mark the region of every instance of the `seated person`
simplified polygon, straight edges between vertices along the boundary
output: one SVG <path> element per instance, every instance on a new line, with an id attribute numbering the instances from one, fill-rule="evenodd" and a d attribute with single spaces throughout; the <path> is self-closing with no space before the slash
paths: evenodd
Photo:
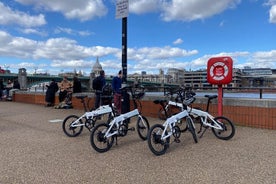
<path id="1" fill-rule="evenodd" d="M 1 101 L 3 97 L 4 99 L 4 94 L 5 86 L 3 82 L 3 79 L 0 79 L 0 99 Z"/>
<path id="2" fill-rule="evenodd" d="M 17 79 L 15 79 L 12 86 L 13 86 L 11 90 L 10 88 L 8 95 L 7 100 L 12 101 L 12 97 L 14 92 L 20 90 L 20 84 Z"/>
<path id="3" fill-rule="evenodd" d="M 6 87 L 6 92 L 7 90 L 6 94 L 7 92 L 7 99 L 9 96 L 9 92 L 13 87 L 13 82 L 10 80 L 8 80 Z"/>
<path id="4" fill-rule="evenodd" d="M 59 102 L 61 102 L 65 101 L 66 97 L 71 93 L 72 93 L 72 89 L 73 85 L 68 79 L 66 76 L 64 76 L 62 81 L 59 84 L 59 90 L 60 88 L 59 97 Z"/>
<path id="5" fill-rule="evenodd" d="M 50 83 L 48 84 L 50 85 L 46 85 L 47 89 L 45 97 L 46 106 L 49 107 L 49 106 L 53 106 L 55 102 L 55 95 L 58 90 L 58 86 L 56 82 L 55 83 L 55 79 L 52 79 Z"/>

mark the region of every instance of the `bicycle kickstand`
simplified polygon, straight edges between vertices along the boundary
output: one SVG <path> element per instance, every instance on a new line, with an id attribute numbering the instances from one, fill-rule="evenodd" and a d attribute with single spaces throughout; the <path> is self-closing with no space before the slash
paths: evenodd
<path id="1" fill-rule="evenodd" d="M 201 133 L 200 135 L 199 138 L 202 138 L 207 129 L 208 129 L 208 127 L 204 127 L 205 129 L 203 130 L 203 132 L 202 132 L 202 127 L 203 127 L 203 125 L 200 126 L 200 130 L 198 132 L 198 134 Z M 201 132 L 202 132 L 202 133 Z"/>
<path id="2" fill-rule="evenodd" d="M 118 137 L 116 134 L 115 139 L 115 145 L 118 145 L 117 141 Z"/>

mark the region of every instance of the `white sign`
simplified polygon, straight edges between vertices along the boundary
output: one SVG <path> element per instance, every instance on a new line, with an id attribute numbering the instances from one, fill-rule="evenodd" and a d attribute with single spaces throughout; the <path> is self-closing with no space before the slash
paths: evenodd
<path id="1" fill-rule="evenodd" d="M 128 0 L 117 0 L 116 3 L 116 19 L 118 19 L 123 18 L 128 16 L 129 9 L 129 5 Z"/>

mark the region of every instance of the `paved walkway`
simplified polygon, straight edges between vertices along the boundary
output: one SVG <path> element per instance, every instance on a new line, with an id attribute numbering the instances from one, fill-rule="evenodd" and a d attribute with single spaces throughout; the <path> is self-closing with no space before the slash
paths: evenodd
<path id="1" fill-rule="evenodd" d="M 0 102 L 0 184 L 70 184 L 76 183 L 80 184 L 101 183 L 156 183 L 161 184 L 173 183 L 222 184 L 226 183 L 253 184 L 275 184 L 276 178 L 276 131 L 243 127 L 238 127 L 234 138 L 228 141 L 219 140 L 209 130 L 195 145 L 189 132 L 182 134 L 180 138 L 181 142 L 172 144 L 165 155 L 157 157 L 150 152 L 146 142 L 141 141 L 138 137 L 137 132 L 131 132 L 125 137 L 118 139 L 118 145 L 114 145 L 108 152 L 101 154 L 94 151 L 89 142 L 89 132 L 85 129 L 79 137 L 69 138 L 63 133 L 60 122 L 49 121 L 63 118 L 72 113 L 81 115 L 82 111 L 71 109 L 66 110 L 49 108 L 38 105 L 9 102 Z M 150 125 L 161 121 L 150 118 Z"/>

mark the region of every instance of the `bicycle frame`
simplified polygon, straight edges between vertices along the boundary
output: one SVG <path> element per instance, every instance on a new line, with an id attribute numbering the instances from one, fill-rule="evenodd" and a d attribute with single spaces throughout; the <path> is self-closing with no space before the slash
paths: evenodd
<path id="1" fill-rule="evenodd" d="M 207 112 L 197 109 L 189 107 L 187 107 L 187 108 L 190 113 L 191 114 L 197 116 L 199 116 L 203 125 L 206 126 L 216 129 L 221 130 L 223 130 L 223 128 L 218 122 L 213 119 L 216 118 Z M 211 119 L 212 123 L 208 122 L 209 119 L 210 121 Z M 213 122 L 213 126 L 212 124 Z"/>
<path id="2" fill-rule="evenodd" d="M 107 131 L 105 133 L 105 137 L 107 137 L 107 138 L 115 135 L 119 133 L 119 127 L 122 123 L 122 122 L 135 116 L 141 116 L 138 110 L 139 109 L 135 109 L 131 111 L 120 115 L 116 117 L 109 123 L 109 127 Z M 116 127 L 116 130 L 112 132 L 111 131 L 114 126 Z M 142 121 L 145 126 L 147 125 Z"/>
<path id="3" fill-rule="evenodd" d="M 201 122 L 202 122 L 204 126 L 206 126 L 220 130 L 223 130 L 223 127 L 221 126 L 222 125 L 213 119 L 216 118 L 209 113 L 205 111 L 198 109 L 192 108 L 188 106 L 187 105 L 187 110 L 190 114 L 194 116 L 199 117 L 201 118 Z M 167 106 L 166 107 L 169 105 L 173 105 L 178 107 L 183 108 L 183 105 L 180 103 L 175 102 L 171 101 L 169 101 Z M 210 123 L 209 124 L 208 119 L 212 121 L 212 123 Z M 213 126 L 212 124 L 213 122 Z"/>
<path id="4" fill-rule="evenodd" d="M 173 128 L 178 121 L 183 118 L 189 116 L 189 114 L 187 110 L 184 110 L 180 112 L 175 115 L 174 115 L 170 117 L 163 123 L 164 129 L 163 134 L 162 132 L 161 140 L 164 140 L 169 137 L 172 136 L 173 132 Z M 165 132 L 167 132 L 167 135 L 165 135 Z"/>
<path id="5" fill-rule="evenodd" d="M 91 118 L 102 115 L 110 113 L 114 116 L 112 109 L 110 106 L 111 105 L 103 105 L 105 106 L 101 106 L 97 109 L 89 112 L 86 112 L 71 124 L 71 127 L 78 127 L 86 125 L 83 123 L 84 124 L 79 124 L 79 122 L 83 117 L 84 119 L 84 117 L 88 119 Z"/>
<path id="6" fill-rule="evenodd" d="M 223 130 L 223 128 L 218 122 L 213 119 L 216 118 L 209 113 L 208 112 L 193 108 L 187 106 L 187 110 L 191 115 L 196 116 L 201 118 L 201 122 L 202 122 L 204 126 L 206 126 L 220 130 Z M 178 107 L 182 109 L 183 109 L 183 107 L 182 103 L 175 102 L 171 101 L 169 101 L 165 108 L 167 109 L 169 106 L 169 105 Z M 212 124 L 208 122 L 208 119 L 212 121 L 213 125 Z"/>
<path id="7" fill-rule="evenodd" d="M 178 102 L 175 102 L 170 100 L 169 102 L 168 100 L 168 103 L 166 107 L 166 109 L 169 105 L 174 106 L 181 108 L 182 111 L 183 109 L 183 104 Z"/>

